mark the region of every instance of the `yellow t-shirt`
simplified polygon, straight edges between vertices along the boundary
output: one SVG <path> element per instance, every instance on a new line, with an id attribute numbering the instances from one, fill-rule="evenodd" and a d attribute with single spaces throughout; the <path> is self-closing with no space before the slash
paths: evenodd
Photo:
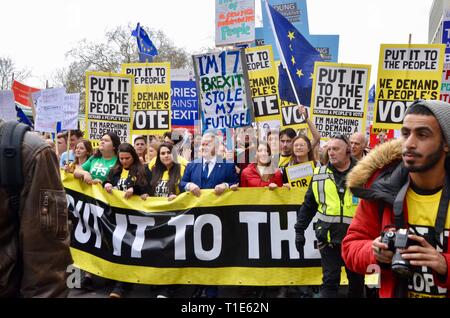
<path id="1" fill-rule="evenodd" d="M 430 235 L 434 237 L 434 228 L 438 211 L 442 190 L 433 195 L 420 195 L 410 188 L 407 192 L 406 199 L 408 210 L 408 224 L 413 228 L 421 235 L 425 236 Z M 445 288 L 437 287 L 434 281 L 433 272 L 429 267 L 415 267 L 413 277 L 409 279 L 409 298 L 444 298 L 447 292 Z M 440 236 L 442 246 L 447 246 L 450 226 L 450 207 L 447 216 L 445 225 L 444 234 Z M 435 247 L 439 250 L 441 248 Z"/>
<path id="2" fill-rule="evenodd" d="M 167 197 L 170 195 L 169 190 L 168 186 L 167 188 L 167 183 L 169 179 L 169 171 L 166 170 L 163 174 L 161 179 L 160 181 L 155 188 L 155 192 L 154 196 L 159 197 Z M 176 184 L 175 187 L 176 193 L 174 194 L 178 195 L 180 192 L 178 186 L 179 183 L 184 174 L 185 170 L 185 166 L 180 164 L 180 178 Z"/>
<path id="3" fill-rule="evenodd" d="M 126 182 L 129 176 L 129 170 L 123 169 L 122 170 L 119 181 L 118 181 L 117 185 L 117 189 L 121 190 L 122 191 L 126 191 L 130 185 Z"/>
<path id="4" fill-rule="evenodd" d="M 182 166 L 186 167 L 189 162 L 183 157 L 181 156 L 177 156 L 177 162 Z M 156 157 L 152 159 L 148 165 L 150 172 L 156 163 Z"/>
<path id="5" fill-rule="evenodd" d="M 292 157 L 292 155 L 288 156 L 284 156 L 280 154 L 279 159 L 278 167 L 282 167 L 286 165 L 291 161 Z"/>

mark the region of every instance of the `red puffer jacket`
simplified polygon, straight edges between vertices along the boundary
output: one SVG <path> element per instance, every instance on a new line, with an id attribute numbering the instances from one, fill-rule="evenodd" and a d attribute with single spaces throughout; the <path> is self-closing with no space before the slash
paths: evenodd
<path id="1" fill-rule="evenodd" d="M 408 177 L 408 171 L 401 166 L 401 141 L 393 141 L 377 148 L 373 151 L 358 164 L 347 177 L 347 185 L 354 195 L 363 198 L 359 204 L 354 218 L 342 243 L 342 256 L 347 267 L 353 271 L 362 274 L 370 272 L 377 268 L 381 268 L 381 275 L 379 296 L 385 298 L 395 297 L 396 278 L 389 265 L 378 267 L 377 261 L 372 250 L 372 241 L 379 237 L 384 227 L 395 223 L 392 205 L 400 187 L 404 185 Z M 450 274 L 442 278 L 433 271 L 434 282 L 437 286 L 447 289 L 446 296 L 450 298 Z M 448 245 L 447 250 L 441 253 L 445 257 L 448 269 L 450 267 L 450 256 Z M 408 213 L 405 199 L 403 214 L 405 221 L 408 221 Z"/>
<path id="2" fill-rule="evenodd" d="M 271 183 L 275 183 L 280 187 L 283 185 L 282 180 L 282 175 L 280 170 L 276 168 L 274 175 L 270 179 L 266 181 L 262 180 L 262 178 L 259 172 L 255 163 L 253 163 L 243 170 L 241 175 L 240 186 L 243 187 L 263 187 L 267 186 Z"/>

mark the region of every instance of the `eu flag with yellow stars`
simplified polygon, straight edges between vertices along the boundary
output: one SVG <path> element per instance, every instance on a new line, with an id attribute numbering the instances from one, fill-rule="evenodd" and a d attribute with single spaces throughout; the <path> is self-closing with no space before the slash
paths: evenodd
<path id="1" fill-rule="evenodd" d="M 31 127 L 32 128 L 34 128 L 33 124 L 30 119 L 26 116 L 22 109 L 16 105 L 15 106 L 15 107 L 17 115 L 17 120 L 18 122 L 23 123 Z"/>
<path id="2" fill-rule="evenodd" d="M 285 17 L 266 2 L 266 8 L 269 17 L 272 23 L 272 28 L 277 44 L 280 55 L 281 63 L 279 69 L 279 93 L 282 100 L 306 106 L 310 106 L 312 84 L 314 69 L 314 63 L 317 61 L 323 61 L 321 55 Z"/>
<path id="3" fill-rule="evenodd" d="M 156 48 L 146 32 L 140 25 L 140 23 L 138 23 L 136 29 L 132 31 L 132 36 L 135 36 L 137 39 L 138 48 L 139 52 L 139 61 L 143 63 L 148 62 L 152 62 L 154 56 L 158 55 L 158 52 Z"/>
<path id="4" fill-rule="evenodd" d="M 368 96 L 368 101 L 369 103 L 373 103 L 375 102 L 375 98 L 376 94 L 375 84 L 372 84 L 374 85 L 370 88 Z"/>

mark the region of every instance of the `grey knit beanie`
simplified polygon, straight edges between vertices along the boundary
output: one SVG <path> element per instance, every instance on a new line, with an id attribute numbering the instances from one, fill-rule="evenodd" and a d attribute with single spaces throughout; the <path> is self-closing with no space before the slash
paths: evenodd
<path id="1" fill-rule="evenodd" d="M 439 123 L 448 145 L 450 146 L 450 104 L 445 102 L 433 100 L 418 100 L 411 105 L 406 112 L 405 116 L 409 114 L 416 106 L 421 105 L 428 109 L 432 112 Z"/>

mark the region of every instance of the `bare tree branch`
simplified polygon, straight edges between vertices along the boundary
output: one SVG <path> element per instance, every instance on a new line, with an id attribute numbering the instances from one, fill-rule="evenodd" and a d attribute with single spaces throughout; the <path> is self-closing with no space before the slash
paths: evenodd
<path id="1" fill-rule="evenodd" d="M 23 69 L 17 69 L 14 62 L 11 58 L 7 57 L 0 57 L 0 90 L 6 90 L 11 88 L 13 81 L 13 76 L 15 80 L 21 81 L 26 79 L 31 76 L 31 71 Z"/>
<path id="2" fill-rule="evenodd" d="M 102 43 L 97 43 L 89 42 L 85 39 L 79 41 L 77 45 L 66 53 L 66 58 L 72 61 L 68 67 L 58 70 L 52 79 L 54 86 L 64 86 L 69 93 L 80 92 L 80 111 L 84 112 L 85 71 L 120 72 L 122 63 L 130 63 L 138 61 L 138 52 L 135 37 L 131 36 L 131 31 L 135 28 L 129 24 L 126 26 L 118 26 L 110 30 L 105 33 L 105 41 Z M 162 61 L 169 61 L 172 68 L 180 68 L 189 67 L 191 63 L 190 55 L 185 49 L 176 47 L 167 37 L 162 31 L 147 30 L 149 37 L 151 38 L 158 50 L 159 55 L 155 58 L 155 62 Z"/>

